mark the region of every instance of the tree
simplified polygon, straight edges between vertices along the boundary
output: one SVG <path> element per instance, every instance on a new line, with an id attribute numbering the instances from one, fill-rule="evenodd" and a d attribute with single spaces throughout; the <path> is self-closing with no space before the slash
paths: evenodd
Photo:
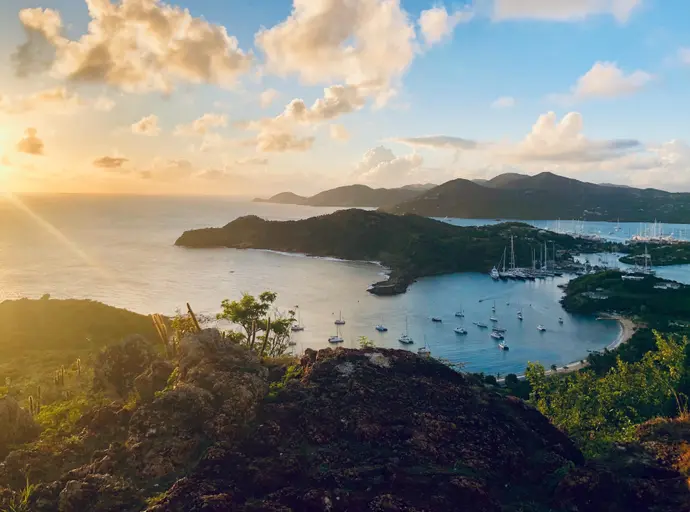
<path id="1" fill-rule="evenodd" d="M 519 380 L 516 374 L 511 373 L 511 374 L 506 375 L 505 380 L 505 385 L 509 388 L 515 388 L 519 384 Z"/>
<path id="2" fill-rule="evenodd" d="M 371 348 L 375 348 L 376 346 L 374 342 L 366 336 L 359 336 L 358 341 L 360 348 L 364 349 Z"/>
<path id="3" fill-rule="evenodd" d="M 552 372 L 556 372 L 557 370 L 557 366 L 556 364 L 552 364 L 550 368 L 551 368 Z"/>
<path id="4" fill-rule="evenodd" d="M 256 298 L 248 293 L 244 293 L 239 301 L 224 300 L 221 305 L 223 311 L 217 315 L 217 319 L 224 320 L 241 327 L 244 332 L 240 334 L 239 342 L 250 350 L 257 352 L 261 356 L 276 357 L 285 353 L 289 346 L 291 327 L 295 320 L 293 311 L 289 311 L 287 316 L 282 315 L 276 311 L 270 315 L 278 294 L 266 290 Z"/>

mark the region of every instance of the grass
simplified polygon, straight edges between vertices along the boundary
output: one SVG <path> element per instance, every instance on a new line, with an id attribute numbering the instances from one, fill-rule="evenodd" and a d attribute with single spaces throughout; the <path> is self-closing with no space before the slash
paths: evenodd
<path id="1" fill-rule="evenodd" d="M 22 491 L 15 495 L 13 499 L 10 502 L 7 508 L 0 510 L 0 512 L 30 512 L 30 499 L 36 489 L 35 485 L 30 483 L 27 478 L 26 485 Z"/>

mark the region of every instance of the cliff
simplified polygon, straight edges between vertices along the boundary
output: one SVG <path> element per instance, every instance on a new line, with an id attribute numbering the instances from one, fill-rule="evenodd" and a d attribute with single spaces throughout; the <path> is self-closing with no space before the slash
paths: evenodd
<path id="1" fill-rule="evenodd" d="M 572 442 L 540 413 L 517 398 L 505 396 L 436 361 L 398 350 L 308 350 L 295 366 L 259 361 L 253 354 L 223 338 L 217 331 L 208 330 L 182 339 L 177 367 L 168 369 L 156 393 L 132 405 L 99 405 L 78 419 L 76 432 L 59 445 L 41 442 L 14 450 L 0 466 L 0 510 L 16 505 L 29 473 L 33 485 L 21 509 L 37 512 L 92 511 L 130 512 L 237 511 L 467 510 L 492 512 L 526 510 L 559 512 L 639 510 L 688 511 L 688 489 L 677 465 L 681 437 L 656 436 L 643 427 L 646 444 L 659 437 L 654 453 L 667 453 L 668 461 L 655 462 L 647 446 L 622 447 L 625 457 L 605 464 L 587 462 Z"/>

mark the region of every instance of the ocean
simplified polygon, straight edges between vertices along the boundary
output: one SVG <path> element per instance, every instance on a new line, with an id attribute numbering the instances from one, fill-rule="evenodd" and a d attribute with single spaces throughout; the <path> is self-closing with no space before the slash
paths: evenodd
<path id="1" fill-rule="evenodd" d="M 412 285 L 406 294 L 394 297 L 375 297 L 365 290 L 370 284 L 383 278 L 385 269 L 373 263 L 341 261 L 261 251 L 225 249 L 193 250 L 173 246 L 184 230 L 223 225 L 242 215 L 254 215 L 273 220 L 297 219 L 330 213 L 338 209 L 256 203 L 217 197 L 161 197 L 58 195 L 22 197 L 22 205 L 0 198 L 0 300 L 24 297 L 36 298 L 48 292 L 54 298 L 89 298 L 142 313 L 172 314 L 189 302 L 197 313 L 216 314 L 222 300 L 239 298 L 243 292 L 255 294 L 268 289 L 278 293 L 278 308 L 284 311 L 298 304 L 306 330 L 295 335 L 298 350 L 327 347 L 327 337 L 336 334 L 335 320 L 341 313 L 346 322 L 340 332 L 347 347 L 357 347 L 358 336 L 367 336 L 382 347 L 402 348 L 397 340 L 408 325 L 414 351 L 426 342 L 435 356 L 466 364 L 466 369 L 494 374 L 521 373 L 528 361 L 562 365 L 584 358 L 589 350 L 600 350 L 616 339 L 620 332 L 618 323 L 565 313 L 558 302 L 562 294 L 557 285 L 566 282 L 566 277 L 534 282 L 493 282 L 487 275 L 470 273 L 425 278 Z M 472 325 L 474 321 L 489 323 L 493 304 L 511 350 L 503 353 L 487 331 Z M 456 224 L 480 224 L 494 221 L 451 219 Z M 455 335 L 453 328 L 462 324 L 469 331 L 466 336 Z M 373 327 L 382 322 L 390 329 L 387 333 L 378 333 Z M 603 231 L 611 227 L 592 224 L 586 228 Z M 441 316 L 443 323 L 431 323 L 431 316 Z M 464 310 L 464 320 L 453 316 L 457 310 Z M 539 323 L 548 328 L 544 333 L 536 331 Z M 525 321 L 516 319 L 522 309 Z"/>

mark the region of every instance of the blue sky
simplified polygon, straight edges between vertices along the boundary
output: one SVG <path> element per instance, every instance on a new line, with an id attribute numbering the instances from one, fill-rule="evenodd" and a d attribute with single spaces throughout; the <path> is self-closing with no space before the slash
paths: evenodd
<path id="1" fill-rule="evenodd" d="M 442 3 L 425 0 L 307 0 L 220 1 L 91 0 L 91 13 L 83 0 L 16 1 L 0 3 L 0 186 L 19 191 L 264 194 L 287 189 L 302 193 L 354 182 L 379 186 L 491 176 L 508 171 L 532 173 L 548 170 L 581 179 L 690 191 L 690 4 L 683 0 L 490 0 Z M 31 35 L 31 73 L 17 76 L 17 60 L 12 57 Z M 138 14 L 164 22 L 169 31 L 158 32 Z M 112 57 L 107 63 L 94 57 L 94 48 L 107 49 Z M 119 29 L 107 34 L 106 18 Z M 202 30 L 194 36 L 190 22 Z"/>

